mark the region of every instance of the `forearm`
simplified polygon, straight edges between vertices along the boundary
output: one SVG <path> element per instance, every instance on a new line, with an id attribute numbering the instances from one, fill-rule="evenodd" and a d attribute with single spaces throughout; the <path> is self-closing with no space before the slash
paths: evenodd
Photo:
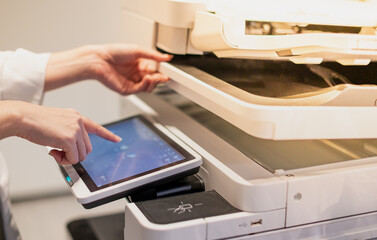
<path id="1" fill-rule="evenodd" d="M 97 55 L 97 46 L 92 45 L 78 48 L 61 52 L 52 53 L 48 62 L 46 70 L 44 91 L 48 91 L 54 89 L 73 83 L 83 80 L 87 79 L 91 79 L 96 77 L 94 70 L 96 65 L 101 64 Z"/>
<path id="2" fill-rule="evenodd" d="M 119 93 L 124 95 L 146 91 L 151 92 L 157 84 L 169 81 L 169 77 L 155 71 L 159 62 L 170 61 L 172 56 L 155 51 L 143 49 L 134 45 L 120 44 L 111 44 L 107 45 L 90 45 L 75 49 L 52 54 L 47 65 L 46 71 L 44 91 L 50 90 L 86 79 L 96 79 L 109 88 Z"/>

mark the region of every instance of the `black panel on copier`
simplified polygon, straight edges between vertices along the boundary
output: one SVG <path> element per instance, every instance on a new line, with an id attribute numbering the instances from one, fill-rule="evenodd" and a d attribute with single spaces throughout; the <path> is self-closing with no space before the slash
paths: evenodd
<path id="1" fill-rule="evenodd" d="M 135 203 L 137 206 L 152 223 L 161 224 L 166 224 L 190 220 L 227 214 L 239 212 L 239 210 L 235 208 L 218 194 L 215 190 L 210 191 L 188 194 L 140 202 Z"/>

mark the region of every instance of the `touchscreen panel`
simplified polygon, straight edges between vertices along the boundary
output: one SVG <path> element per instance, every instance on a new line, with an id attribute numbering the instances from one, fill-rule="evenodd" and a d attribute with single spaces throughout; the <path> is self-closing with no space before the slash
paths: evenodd
<path id="1" fill-rule="evenodd" d="M 90 190 L 93 191 L 143 175 L 164 168 L 177 164 L 183 161 L 192 159 L 194 157 L 161 132 L 151 123 L 142 116 L 137 116 L 107 125 L 105 127 L 124 139 L 118 143 L 111 142 L 92 134 L 89 135 L 94 150 L 87 156 L 86 160 L 74 166 L 76 170 Z"/>

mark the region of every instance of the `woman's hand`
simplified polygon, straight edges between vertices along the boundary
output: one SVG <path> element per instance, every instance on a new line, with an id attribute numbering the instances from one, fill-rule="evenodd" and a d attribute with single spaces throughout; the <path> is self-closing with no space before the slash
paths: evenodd
<path id="1" fill-rule="evenodd" d="M 45 91 L 53 89 L 75 82 L 86 79 L 96 79 L 109 88 L 123 95 L 145 91 L 149 92 L 153 90 L 157 84 L 169 81 L 168 77 L 160 73 L 156 72 L 158 63 L 171 60 L 172 55 L 162 54 L 156 51 L 144 49 L 133 45 L 121 44 L 108 44 L 110 45 L 87 46 L 71 50 L 58 53 L 53 53 L 50 58 L 46 70 Z"/>
<path id="2" fill-rule="evenodd" d="M 95 73 L 96 79 L 100 80 L 105 86 L 121 94 L 125 95 L 145 91 L 150 92 L 160 83 L 167 82 L 170 78 L 160 73 L 156 72 L 157 63 L 171 60 L 172 56 L 155 51 L 143 49 L 136 46 L 132 46 L 121 44 L 114 44 L 112 45 L 108 45 L 98 49 L 98 55 L 100 59 L 100 64 L 95 65 L 93 70 Z"/>
<path id="3" fill-rule="evenodd" d="M 15 101 L 0 101 L 0 126 L 3 121 L 8 122 L 8 126 L 4 126 L 4 131 L 0 131 L 3 133 L 0 138 L 11 136 L 18 136 L 40 145 L 49 146 L 61 150 L 52 150 L 50 153 L 59 164 L 75 164 L 85 159 L 87 154 L 93 150 L 87 133 L 92 133 L 111 141 L 115 142 L 119 142 L 121 138 L 89 119 L 81 115 L 77 111 L 70 109 L 64 109 L 41 106 L 23 102 Z"/>

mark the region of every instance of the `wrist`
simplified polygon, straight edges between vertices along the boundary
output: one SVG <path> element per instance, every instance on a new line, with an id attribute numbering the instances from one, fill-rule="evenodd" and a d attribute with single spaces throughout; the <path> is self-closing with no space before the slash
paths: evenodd
<path id="1" fill-rule="evenodd" d="M 82 72 L 82 80 L 87 79 L 92 79 L 101 80 L 102 78 L 102 71 L 99 71 L 101 70 L 104 63 L 103 56 L 103 47 L 102 47 L 98 45 L 86 45 L 77 49 L 78 55 L 80 59 L 84 62 Z"/>
<path id="2" fill-rule="evenodd" d="M 12 136 L 19 136 L 22 134 L 23 124 L 22 124 L 24 116 L 21 105 L 23 104 L 27 104 L 27 103 L 16 101 L 0 101 L 0 139 L 1 139 Z"/>

